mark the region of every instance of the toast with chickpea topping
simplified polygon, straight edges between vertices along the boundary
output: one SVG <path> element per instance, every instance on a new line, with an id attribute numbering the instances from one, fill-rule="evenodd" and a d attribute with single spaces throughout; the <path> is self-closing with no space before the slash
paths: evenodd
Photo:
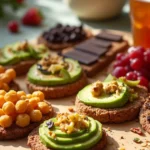
<path id="1" fill-rule="evenodd" d="M 53 116 L 53 109 L 50 103 L 46 102 L 44 96 L 44 94 L 40 91 L 36 91 L 31 94 L 27 94 L 23 91 L 19 91 L 17 92 L 13 90 L 8 91 L 10 92 L 3 91 L 5 90 L 0 90 L 0 140 L 12 140 L 24 137 L 26 136 L 35 128 L 41 123 L 45 120 L 48 119 Z"/>
<path id="2" fill-rule="evenodd" d="M 11 69 L 6 69 L 2 66 L 0 64 L 0 90 L 10 91 L 8 90 L 12 89 L 17 91 L 18 89 L 19 91 L 19 86 L 18 85 L 14 80 L 16 77 L 16 73 L 14 69 L 10 68 Z"/>

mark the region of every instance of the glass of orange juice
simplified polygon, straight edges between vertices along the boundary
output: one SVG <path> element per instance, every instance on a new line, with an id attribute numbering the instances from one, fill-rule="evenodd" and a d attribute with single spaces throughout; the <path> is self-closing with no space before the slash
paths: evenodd
<path id="1" fill-rule="evenodd" d="M 134 44 L 136 46 L 142 46 L 146 48 L 150 48 L 150 0 L 130 0 L 130 13 L 131 19 L 132 29 Z"/>

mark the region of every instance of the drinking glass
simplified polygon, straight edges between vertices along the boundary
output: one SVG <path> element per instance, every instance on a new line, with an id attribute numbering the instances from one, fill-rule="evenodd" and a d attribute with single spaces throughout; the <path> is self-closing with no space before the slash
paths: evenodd
<path id="1" fill-rule="evenodd" d="M 132 32 L 133 36 L 134 46 L 142 46 L 146 48 L 150 48 L 150 0 L 130 0 L 130 15 L 132 27 Z"/>

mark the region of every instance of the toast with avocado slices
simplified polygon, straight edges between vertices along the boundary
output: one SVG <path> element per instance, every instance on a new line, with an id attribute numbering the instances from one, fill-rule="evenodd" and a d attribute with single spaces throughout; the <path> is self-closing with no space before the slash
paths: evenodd
<path id="1" fill-rule="evenodd" d="M 129 121 L 135 119 L 138 115 L 141 107 L 145 100 L 148 95 L 148 93 L 147 89 L 143 87 L 138 85 L 139 81 L 134 81 L 126 80 L 125 78 L 115 79 L 114 77 L 110 76 L 103 82 L 99 81 L 98 81 L 94 83 L 87 86 L 80 91 L 78 92 L 75 103 L 76 107 L 78 113 L 84 114 L 90 116 L 99 121 L 103 123 L 121 123 L 127 121 Z"/>

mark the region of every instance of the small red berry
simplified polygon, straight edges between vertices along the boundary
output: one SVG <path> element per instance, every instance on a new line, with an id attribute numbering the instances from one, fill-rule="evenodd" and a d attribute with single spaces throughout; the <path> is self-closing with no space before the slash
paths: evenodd
<path id="1" fill-rule="evenodd" d="M 126 71 L 125 67 L 124 67 L 118 66 L 120 67 L 117 67 L 113 70 L 112 75 L 116 76 L 117 78 L 120 77 L 125 76 L 126 75 Z"/>
<path id="2" fill-rule="evenodd" d="M 19 30 L 19 25 L 17 21 L 10 21 L 8 24 L 8 28 L 10 32 L 15 33 L 17 33 Z"/>
<path id="3" fill-rule="evenodd" d="M 30 8 L 25 14 L 22 19 L 22 23 L 25 25 L 36 26 L 40 25 L 42 22 L 43 18 L 42 14 L 38 8 Z"/>

